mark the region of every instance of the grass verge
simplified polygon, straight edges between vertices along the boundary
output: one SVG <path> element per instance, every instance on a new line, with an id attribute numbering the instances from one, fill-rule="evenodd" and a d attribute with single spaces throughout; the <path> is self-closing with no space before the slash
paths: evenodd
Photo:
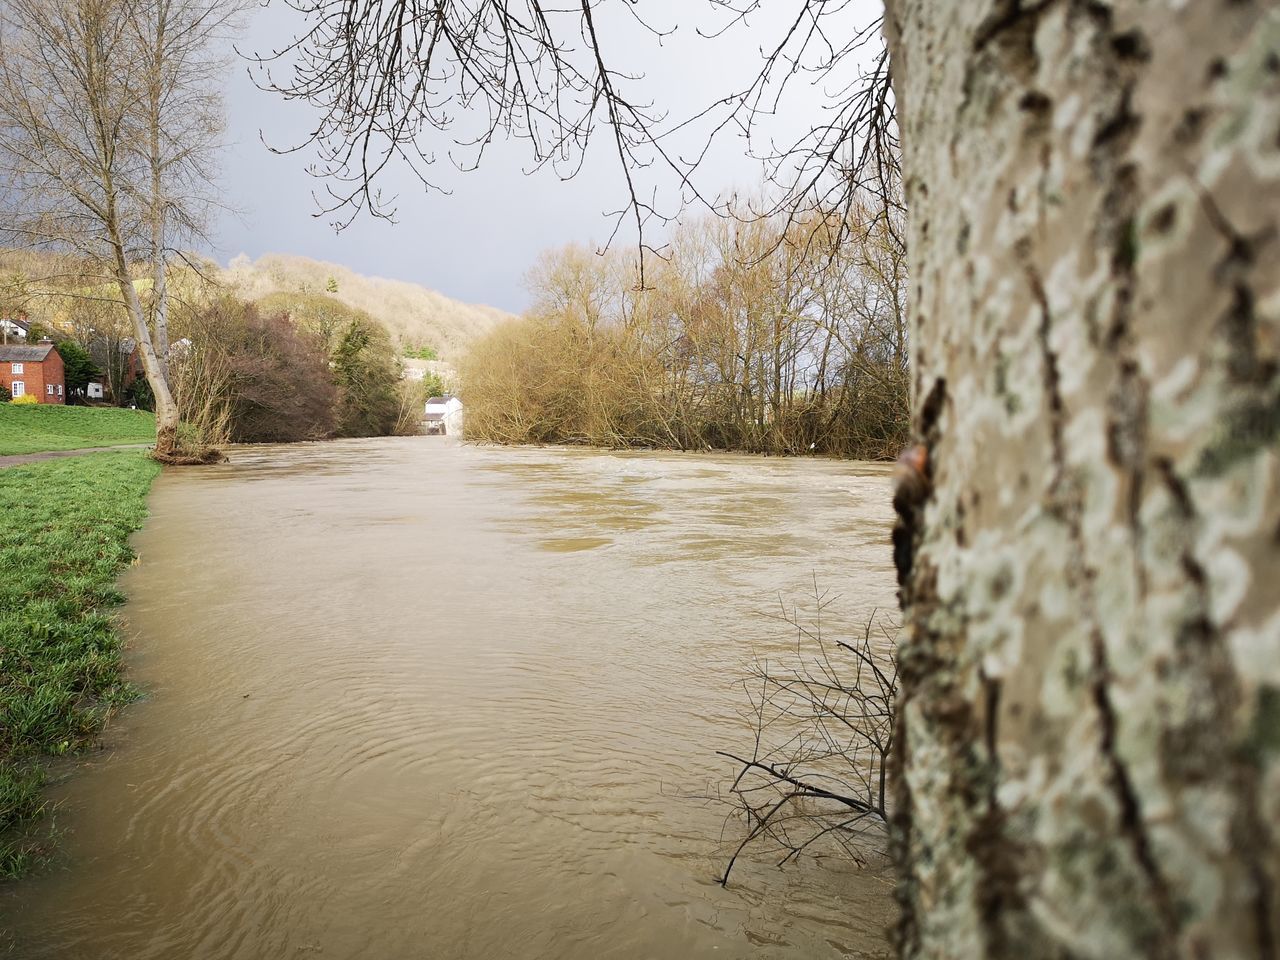
<path id="1" fill-rule="evenodd" d="M 155 442 L 155 416 L 149 412 L 109 407 L 79 407 L 48 405 L 17 406 L 0 402 L 0 456 L 92 447 Z"/>
<path id="2" fill-rule="evenodd" d="M 133 695 L 122 676 L 122 641 L 109 610 L 123 599 L 115 584 L 117 575 L 134 557 L 126 541 L 146 517 L 146 496 L 160 468 L 140 452 L 101 453 L 0 470 L 0 502 L 4 503 L 4 523 L 0 527 L 0 877 L 16 877 L 33 865 L 47 845 L 24 829 L 43 812 L 44 759 L 90 747 L 112 709 Z"/>

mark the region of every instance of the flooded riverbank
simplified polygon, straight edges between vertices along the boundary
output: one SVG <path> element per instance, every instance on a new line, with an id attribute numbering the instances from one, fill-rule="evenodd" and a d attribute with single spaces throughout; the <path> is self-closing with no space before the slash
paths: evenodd
<path id="1" fill-rule="evenodd" d="M 790 646 L 790 633 L 771 619 L 780 595 L 801 601 L 816 577 L 843 598 L 829 614 L 852 623 L 894 604 L 887 467 L 843 462 L 568 450 L 463 448 L 442 437 L 240 450 L 229 465 L 166 473 L 154 487 L 151 520 L 134 542 L 142 562 L 125 577 L 131 678 L 149 694 L 109 727 L 106 746 L 57 787 L 64 833 L 57 862 L 40 876 L 0 890 L 0 919 L 21 958 L 148 958 L 629 958 L 881 956 L 892 912 L 888 877 L 845 865 L 804 861 L 782 873 L 757 858 L 738 865 L 728 891 L 715 883 L 727 850 L 719 835 L 725 809 L 690 799 L 730 772 L 714 750 L 744 743 L 742 680 L 754 654 Z"/>

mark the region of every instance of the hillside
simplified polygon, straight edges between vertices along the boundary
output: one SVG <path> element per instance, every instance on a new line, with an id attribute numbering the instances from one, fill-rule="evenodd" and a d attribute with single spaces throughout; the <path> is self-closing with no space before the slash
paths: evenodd
<path id="1" fill-rule="evenodd" d="M 361 275 L 343 266 L 291 255 L 267 254 L 255 261 L 239 256 L 222 273 L 222 279 L 238 296 L 256 301 L 277 293 L 330 294 L 347 305 L 370 314 L 386 326 L 394 338 L 406 347 L 429 346 L 437 350 L 443 358 L 452 359 L 473 339 L 511 316 L 505 312 L 489 306 L 467 304 L 413 283 Z"/>
<path id="2" fill-rule="evenodd" d="M 199 304 L 216 293 L 204 280 L 211 279 L 231 293 L 251 301 L 267 300 L 266 308 L 289 307 L 291 299 L 302 297 L 312 305 L 331 297 L 380 321 L 403 348 L 432 347 L 445 360 L 454 360 L 471 341 L 511 316 L 498 308 L 464 303 L 413 283 L 361 275 L 343 266 L 291 255 L 267 254 L 253 262 L 241 255 L 224 268 L 197 256 L 201 274 L 176 264 L 170 273 L 170 289 L 179 300 Z M 108 277 L 87 275 L 73 259 L 39 251 L 0 248 L 0 314 L 27 312 L 37 320 L 68 331 L 77 325 L 76 320 L 102 328 L 109 320 L 100 314 L 117 312 L 116 323 L 125 323 L 122 309 L 102 302 L 103 293 L 112 298 L 114 288 Z M 140 275 L 135 284 L 141 290 L 149 289 L 150 279 Z"/>

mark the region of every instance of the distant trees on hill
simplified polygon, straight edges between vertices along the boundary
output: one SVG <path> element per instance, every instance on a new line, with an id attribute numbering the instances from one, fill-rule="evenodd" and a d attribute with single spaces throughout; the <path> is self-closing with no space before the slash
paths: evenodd
<path id="1" fill-rule="evenodd" d="M 352 307 L 328 294 L 290 291 L 276 291 L 253 301 L 261 312 L 268 314 L 284 314 L 322 339 L 326 350 L 333 350 L 345 330 L 355 321 L 377 325 L 377 321 L 365 311 Z"/>
<path id="2" fill-rule="evenodd" d="M 361 275 L 341 266 L 292 255 L 267 254 L 254 261 L 243 255 L 234 259 L 226 270 L 215 270 L 222 282 L 241 298 L 257 302 L 276 296 L 331 295 L 331 299 L 376 318 L 399 343 L 415 347 L 428 346 L 450 359 L 462 353 L 472 340 L 512 317 L 504 311 L 484 305 L 463 303 L 414 283 Z"/>

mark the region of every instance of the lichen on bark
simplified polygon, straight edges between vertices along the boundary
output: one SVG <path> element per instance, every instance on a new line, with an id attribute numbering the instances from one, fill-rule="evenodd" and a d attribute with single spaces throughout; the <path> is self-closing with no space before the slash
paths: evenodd
<path id="1" fill-rule="evenodd" d="M 897 812 L 902 954 L 913 957 L 1277 957 L 1280 938 L 1280 357 L 1280 7 L 1237 0 L 1166 2 L 889 0 L 886 19 L 900 111 L 909 209 L 917 428 L 931 467 L 931 494 L 907 516 L 903 676 Z"/>

